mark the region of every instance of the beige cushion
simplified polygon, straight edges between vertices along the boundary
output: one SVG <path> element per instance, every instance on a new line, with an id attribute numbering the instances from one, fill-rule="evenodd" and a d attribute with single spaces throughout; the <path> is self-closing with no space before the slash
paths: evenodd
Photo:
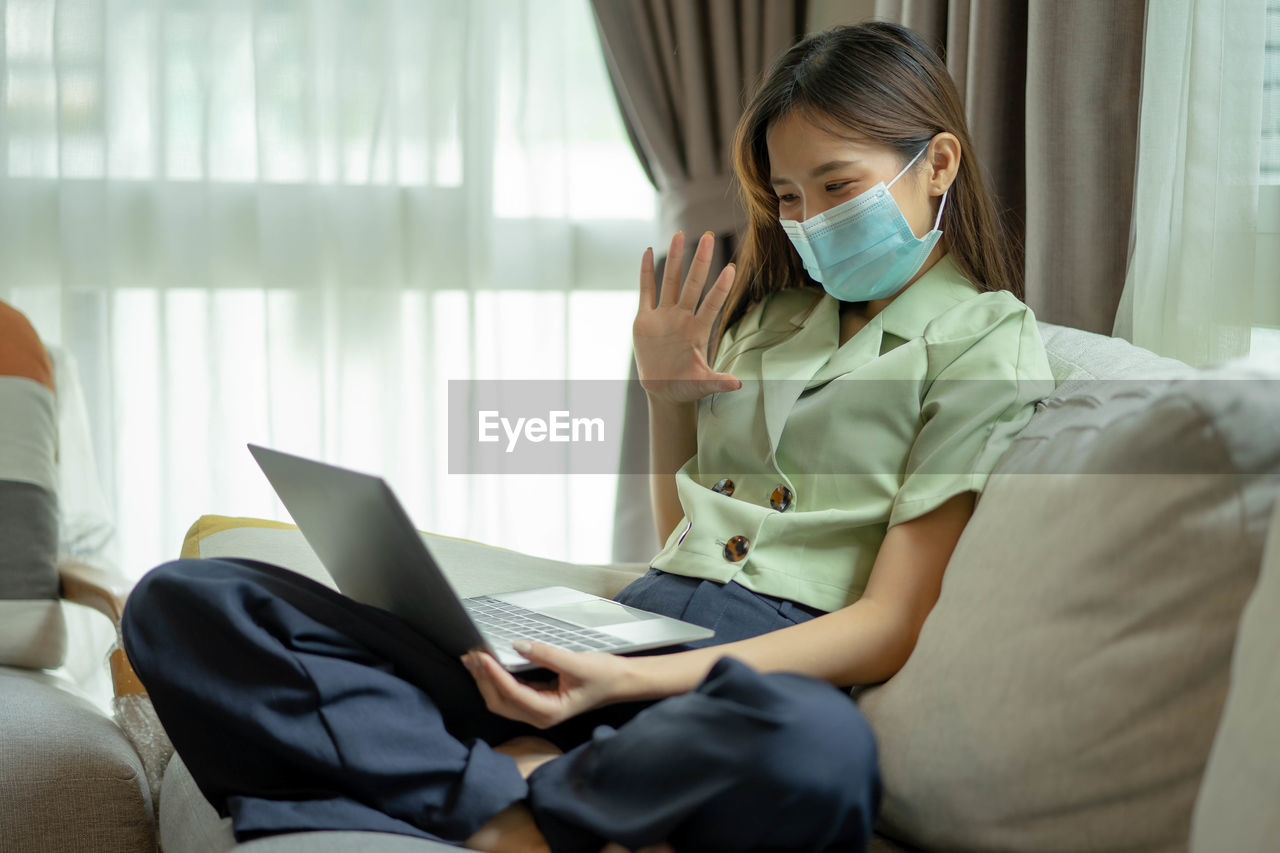
<path id="1" fill-rule="evenodd" d="M 1280 846 L 1280 506 L 1274 515 L 1258 583 L 1244 611 L 1231 666 L 1231 684 L 1223 715 L 1216 735 L 1193 816 L 1191 842 L 1192 853 L 1216 853 L 1227 850 L 1237 853 L 1264 853 Z"/>
<path id="2" fill-rule="evenodd" d="M 150 795 L 138 755 L 115 723 L 66 680 L 49 673 L 0 666 L 0 832 L 0 850 L 27 853 L 95 851 L 102 853 L 149 853 L 154 850 L 155 836 Z"/>
<path id="3" fill-rule="evenodd" d="M 939 600 L 908 663 L 892 680 L 861 693 L 860 702 L 878 737 L 886 790 L 880 830 L 925 848 L 1043 851 L 1059 850 L 1185 849 L 1193 803 L 1225 696 L 1229 661 L 1240 611 L 1255 581 L 1280 467 L 1280 446 L 1273 440 L 1280 413 L 1276 382 L 1184 381 L 1080 381 L 1048 400 L 998 465 L 948 566 Z"/>

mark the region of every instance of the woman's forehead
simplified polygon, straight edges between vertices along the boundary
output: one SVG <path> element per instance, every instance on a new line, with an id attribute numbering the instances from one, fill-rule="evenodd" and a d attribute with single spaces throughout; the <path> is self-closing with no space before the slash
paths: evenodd
<path id="1" fill-rule="evenodd" d="M 801 177 L 817 166 L 834 162 L 848 162 L 877 159 L 893 153 L 888 146 L 854 135 L 839 135 L 798 113 L 793 113 L 773 123 L 766 132 L 766 143 L 769 151 L 771 178 L 776 179 Z"/>

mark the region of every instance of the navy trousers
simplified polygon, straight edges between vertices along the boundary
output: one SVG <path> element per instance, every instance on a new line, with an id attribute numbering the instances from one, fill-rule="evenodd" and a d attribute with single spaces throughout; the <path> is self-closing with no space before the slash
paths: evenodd
<path id="1" fill-rule="evenodd" d="M 237 841 L 289 831 L 353 829 L 402 833 L 459 845 L 496 813 L 522 799 L 554 851 L 597 851 L 611 840 L 633 849 L 667 840 L 679 851 L 840 851 L 865 849 L 879 804 L 880 786 L 874 740 L 867 723 L 846 693 L 816 679 L 785 673 L 760 674 L 730 656 L 720 659 L 695 691 L 655 702 L 611 704 L 543 731 L 491 713 L 464 667 L 391 613 L 358 603 L 291 571 L 248 560 L 180 560 L 144 575 L 128 600 L 122 626 L 124 646 L 168 733 L 201 790 L 222 816 L 231 816 Z M 812 618 L 818 611 L 728 585 L 651 571 L 619 594 L 618 600 L 715 628 L 717 637 L 690 646 L 736 640 Z M 545 737 L 567 752 L 522 779 L 512 759 L 490 748 L 522 733 Z"/>

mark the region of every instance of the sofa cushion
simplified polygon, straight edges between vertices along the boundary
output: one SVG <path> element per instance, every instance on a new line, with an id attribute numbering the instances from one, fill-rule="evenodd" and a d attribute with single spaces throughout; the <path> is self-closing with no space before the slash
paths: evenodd
<path id="1" fill-rule="evenodd" d="M 1268 520 L 1280 483 L 1280 381 L 1229 371 L 1201 371 L 1198 379 L 1108 381 L 1077 378 L 1046 400 L 997 466 L 946 570 L 940 596 L 905 667 L 887 683 L 863 691 L 858 700 L 877 734 L 886 789 L 880 830 L 928 849 L 1066 850 L 1185 849 L 1195 796 L 1226 693 L 1229 662 L 1240 612 L 1256 580 Z"/>
<path id="2" fill-rule="evenodd" d="M 1059 395 L 1069 394 L 1095 380 L 1104 379 L 1112 380 L 1130 378 L 1182 378 L 1195 376 L 1195 369 L 1178 360 L 1160 356 L 1120 338 L 1106 336 L 1070 327 L 1039 321 L 1038 324 Z"/>
<path id="3" fill-rule="evenodd" d="M 155 836 L 150 797 L 138 756 L 116 724 L 67 681 L 55 675 L 23 669 L 0 667 L 0 718 L 4 724 L 0 744 L 0 849 L 29 852 L 90 850 L 108 853 L 153 851 Z"/>
<path id="4" fill-rule="evenodd" d="M 56 464 L 57 420 L 51 364 L 46 351 L 25 316 L 0 301 L 0 664 L 36 668 L 60 667 L 65 657 L 66 637 L 56 566 L 58 543 L 57 520 L 57 473 Z"/>
<path id="5" fill-rule="evenodd" d="M 1280 505 L 1274 513 L 1259 581 L 1244 611 L 1231 664 L 1231 684 L 1192 818 L 1191 853 L 1216 853 L 1225 849 L 1238 853 L 1264 853 L 1275 849 L 1280 835 L 1280 691 Z"/>
<path id="6" fill-rule="evenodd" d="M 342 831 L 327 831 L 292 833 L 257 839 L 238 846 L 235 842 L 231 818 L 221 818 L 204 797 L 180 757 L 174 754 L 165 773 L 162 795 L 161 840 L 165 853 L 220 853 L 233 849 L 240 853 L 344 853 L 354 850 L 393 853 L 445 853 L 459 848 L 415 837 L 385 833 Z"/>
<path id="7" fill-rule="evenodd" d="M 462 597 L 556 585 L 564 585 L 609 598 L 631 581 L 644 574 L 647 567 L 641 563 L 601 565 L 577 564 L 547 559 L 468 540 L 422 532 L 423 538 L 456 592 Z M 198 519 L 189 530 L 181 551 L 181 557 L 239 557 L 263 561 L 296 571 L 334 588 L 334 583 L 303 536 L 294 525 L 259 519 L 206 515 Z"/>

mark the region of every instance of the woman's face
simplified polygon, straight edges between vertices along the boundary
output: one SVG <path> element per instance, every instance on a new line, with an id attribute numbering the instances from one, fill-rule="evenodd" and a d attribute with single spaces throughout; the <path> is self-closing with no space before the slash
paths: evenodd
<path id="1" fill-rule="evenodd" d="M 897 151 L 880 143 L 855 141 L 829 133 L 796 112 L 777 121 L 768 128 L 766 138 L 771 170 L 770 180 L 779 202 L 779 219 L 806 220 L 859 195 L 882 181 L 887 184 L 903 169 L 903 164 Z M 937 155 L 926 155 L 914 164 L 889 190 L 915 234 L 920 238 L 933 228 L 941 189 L 934 193 L 939 176 L 927 161 Z M 945 178 L 944 190 L 955 176 L 952 168 Z M 935 140 L 935 149 L 945 136 L 955 139 L 951 134 L 940 134 Z"/>

